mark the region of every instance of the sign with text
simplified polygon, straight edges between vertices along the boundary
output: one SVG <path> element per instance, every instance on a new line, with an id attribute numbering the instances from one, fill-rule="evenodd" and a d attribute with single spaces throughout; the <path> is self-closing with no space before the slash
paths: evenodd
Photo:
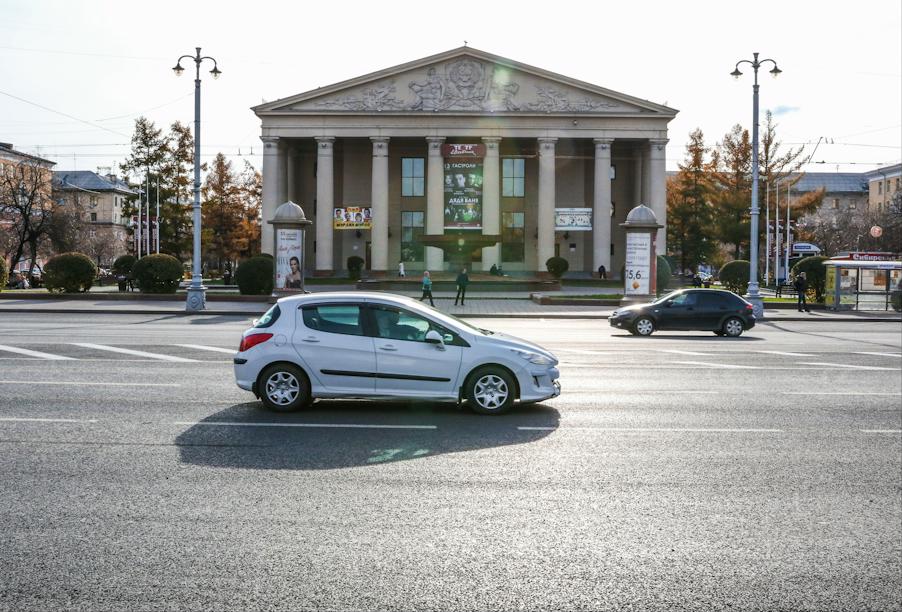
<path id="1" fill-rule="evenodd" d="M 333 208 L 333 229 L 338 230 L 371 230 L 371 215 L 372 211 L 370 207 L 352 207 L 337 208 Z"/>
<path id="2" fill-rule="evenodd" d="M 478 230 L 482 228 L 483 159 L 485 148 L 482 144 L 451 144 L 442 146 L 444 161 L 444 229 L 469 229 Z"/>
<path id="3" fill-rule="evenodd" d="M 277 251 L 275 260 L 276 272 L 275 287 L 279 290 L 301 290 L 303 281 L 301 263 L 303 255 L 303 230 L 291 228 L 278 228 L 277 233 Z"/>
<path id="4" fill-rule="evenodd" d="M 626 295 L 650 295 L 650 290 L 649 280 L 651 275 L 651 252 L 652 234 L 645 232 L 627 232 L 626 237 L 626 256 L 624 278 Z"/>
<path id="5" fill-rule="evenodd" d="M 592 208 L 555 208 L 555 229 L 559 231 L 592 231 Z"/>

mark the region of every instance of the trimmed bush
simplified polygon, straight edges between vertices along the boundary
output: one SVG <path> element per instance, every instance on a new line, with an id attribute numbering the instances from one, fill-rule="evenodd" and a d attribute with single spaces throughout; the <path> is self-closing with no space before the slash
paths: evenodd
<path id="1" fill-rule="evenodd" d="M 719 271 L 719 280 L 725 288 L 739 295 L 743 295 L 746 293 L 749 281 L 749 268 L 750 262 L 746 260 L 735 260 L 725 264 Z"/>
<path id="2" fill-rule="evenodd" d="M 362 269 L 365 263 L 364 259 L 358 256 L 350 256 L 347 260 L 347 268 L 349 272 L 350 278 L 355 280 L 360 278 Z"/>
<path id="3" fill-rule="evenodd" d="M 7 284 L 9 280 L 9 272 L 5 258 L 0 257 L 0 291 L 6 288 Z"/>
<path id="4" fill-rule="evenodd" d="M 548 259 L 545 263 L 547 271 L 553 276 L 558 279 L 562 277 L 564 273 L 566 273 L 569 268 L 569 264 L 567 260 L 561 257 L 555 256 Z"/>
<path id="5" fill-rule="evenodd" d="M 115 260 L 112 267 L 112 272 L 116 275 L 129 276 L 135 263 L 137 260 L 133 255 L 122 255 Z"/>
<path id="6" fill-rule="evenodd" d="M 142 293 L 175 293 L 182 278 L 183 268 L 179 260 L 170 255 L 162 254 L 154 254 L 145 256 L 138 260 L 132 268 L 132 275 Z"/>
<path id="7" fill-rule="evenodd" d="M 824 299 L 826 280 L 826 268 L 823 262 L 829 259 L 827 257 L 819 256 L 811 256 L 803 258 L 790 268 L 794 279 L 802 272 L 806 272 L 806 278 L 809 291 L 813 290 L 816 302 L 822 302 Z"/>
<path id="8" fill-rule="evenodd" d="M 259 255 L 240 262 L 234 275 L 235 281 L 242 295 L 268 295 L 273 293 L 273 281 L 274 261 L 271 256 Z"/>
<path id="9" fill-rule="evenodd" d="M 54 291 L 72 293 L 85 292 L 90 289 L 97 274 L 97 269 L 91 258 L 84 254 L 75 252 L 61 254 L 53 257 L 46 263 L 43 270 L 44 284 L 49 291 Z"/>
<path id="10" fill-rule="evenodd" d="M 656 260 L 656 289 L 658 294 L 665 293 L 672 276 L 672 269 L 666 256 L 661 255 L 657 255 Z"/>

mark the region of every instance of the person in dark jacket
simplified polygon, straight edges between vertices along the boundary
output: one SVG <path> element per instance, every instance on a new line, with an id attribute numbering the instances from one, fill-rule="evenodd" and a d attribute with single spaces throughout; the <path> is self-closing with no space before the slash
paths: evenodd
<path id="1" fill-rule="evenodd" d="M 455 300 L 455 305 L 457 305 L 459 299 L 461 306 L 465 305 L 465 296 L 467 287 L 469 280 L 466 267 L 463 267 L 458 275 L 456 280 L 457 288 L 457 294 Z"/>
<path id="2" fill-rule="evenodd" d="M 803 311 L 807 312 L 811 312 L 806 302 L 806 294 L 808 286 L 805 272 L 801 272 L 797 277 L 794 284 L 794 288 L 796 289 L 798 296 L 798 300 L 797 304 L 799 313 Z"/>

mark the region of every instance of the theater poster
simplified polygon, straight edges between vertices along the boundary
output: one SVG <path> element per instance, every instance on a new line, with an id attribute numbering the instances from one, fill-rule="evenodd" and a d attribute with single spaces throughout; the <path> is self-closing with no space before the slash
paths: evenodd
<path id="1" fill-rule="evenodd" d="M 371 207 L 353 207 L 333 208 L 333 229 L 338 230 L 371 230 Z"/>
<path id="2" fill-rule="evenodd" d="M 447 144 L 442 147 L 444 162 L 444 229 L 465 229 L 480 230 L 482 226 L 483 162 L 486 147 L 481 144 Z"/>

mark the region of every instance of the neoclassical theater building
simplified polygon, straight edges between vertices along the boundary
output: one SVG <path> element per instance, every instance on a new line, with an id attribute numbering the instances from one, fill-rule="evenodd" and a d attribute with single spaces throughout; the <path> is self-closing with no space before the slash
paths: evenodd
<path id="1" fill-rule="evenodd" d="M 595 272 L 602 265 L 616 277 L 624 261 L 624 234 L 620 226 L 629 210 L 640 203 L 650 206 L 665 225 L 665 151 L 668 122 L 676 116 L 676 110 L 471 48 L 463 47 L 252 108 L 262 122 L 264 251 L 272 250 L 273 230 L 267 223 L 280 203 L 290 200 L 300 204 L 312 223 L 305 239 L 305 267 L 308 274 L 324 275 L 341 274 L 350 256 L 360 256 L 371 274 L 395 273 L 403 260 L 407 271 L 447 269 L 441 249 L 421 245 L 420 236 L 472 232 L 501 236 L 500 243 L 475 252 L 472 269 L 487 271 L 495 264 L 507 272 L 545 272 L 545 261 L 556 254 L 567 259 L 572 272 Z M 665 231 L 658 231 L 657 251 L 665 252 Z"/>

